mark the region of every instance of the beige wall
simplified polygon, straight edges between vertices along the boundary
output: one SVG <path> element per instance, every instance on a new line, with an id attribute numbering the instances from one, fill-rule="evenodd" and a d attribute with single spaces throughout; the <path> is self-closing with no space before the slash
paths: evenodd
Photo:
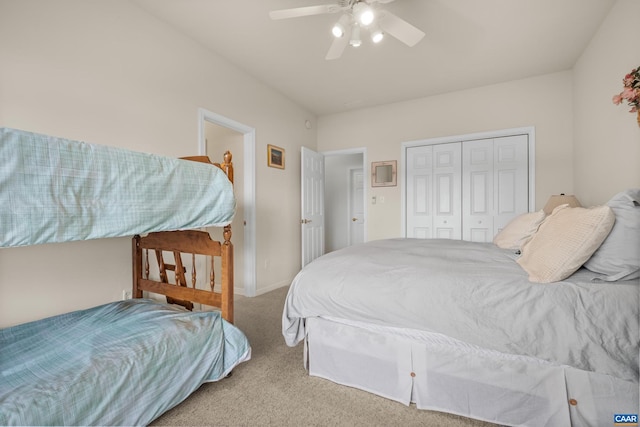
<path id="1" fill-rule="evenodd" d="M 535 127 L 536 169 L 536 207 L 541 208 L 551 194 L 573 191 L 572 148 L 572 74 L 568 71 L 522 80 L 350 112 L 320 117 L 318 123 L 318 150 L 327 151 L 350 147 L 368 147 L 368 161 L 398 160 L 398 176 L 404 173 L 400 168 L 401 146 L 403 142 L 431 138 L 531 126 Z M 369 221 L 367 227 L 369 240 L 401 236 L 401 185 L 394 187 L 372 189 L 368 184 Z M 385 203 L 369 204 L 373 195 L 384 197 Z"/>
<path id="2" fill-rule="evenodd" d="M 634 68 L 640 66 L 640 0 L 618 0 L 574 68 L 574 178 L 576 195 L 583 204 L 587 206 L 605 203 L 616 193 L 628 188 L 640 188 L 640 128 L 636 122 L 636 115 L 629 113 L 627 105 L 614 106 L 611 101 L 612 96 L 622 91 L 622 78 Z"/>
<path id="3" fill-rule="evenodd" d="M 621 91 L 621 78 L 640 63 L 640 51 L 637 47 L 640 31 L 637 21 L 640 14 L 640 3 L 636 0 L 618 0 L 574 68 L 568 71 L 373 108 L 319 117 L 318 150 L 325 151 L 349 147 L 368 147 L 369 161 L 400 160 L 402 142 L 430 138 L 530 126 L 535 127 L 536 159 L 536 208 L 541 208 L 552 193 L 574 193 L 585 206 L 606 203 L 614 194 L 627 188 L 640 187 L 640 132 L 634 115 L 626 112 L 628 108 L 611 104 L 612 96 Z M 369 205 L 368 239 L 401 236 L 401 187 L 374 189 L 368 186 L 368 202 L 373 195 L 385 197 L 385 204 Z"/>
<path id="4" fill-rule="evenodd" d="M 640 63 L 638 15 L 640 4 L 637 0 L 619 0 L 573 70 L 405 102 L 321 117 L 317 123 L 313 115 L 124 0 L 94 1 L 79 0 L 35 1 L 0 0 L 0 125 L 171 156 L 193 155 L 197 150 L 197 111 L 200 107 L 256 129 L 256 194 L 258 294 L 289 283 L 299 267 L 300 145 L 324 151 L 367 146 L 368 161 L 400 160 L 402 142 L 534 125 L 536 136 L 536 208 L 540 208 L 551 193 L 575 192 L 585 205 L 603 203 L 618 190 L 640 185 L 640 131 L 633 116 L 609 101 L 620 89 L 622 76 Z M 122 289 L 130 287 L 131 276 L 129 239 L 106 239 L 0 250 L 0 327 L 121 298 Z M 385 204 L 369 205 L 368 240 L 401 235 L 400 186 L 392 188 L 367 189 L 369 195 L 385 196 Z M 266 144 L 274 144 L 286 149 L 286 170 L 266 167 Z M 318 132 L 304 128 L 306 118 Z"/>
<path id="5" fill-rule="evenodd" d="M 288 283 L 299 268 L 299 181 L 300 171 L 298 157 L 300 146 L 316 147 L 315 130 L 307 130 L 303 123 L 308 119 L 316 126 L 314 116 L 266 86 L 125 0 L 94 1 L 76 0 L 39 1 L 25 0 L 0 0 L 0 125 L 74 139 L 176 157 L 197 154 L 198 108 L 202 108 L 256 129 L 256 159 L 257 277 L 258 293 Z M 7 249 L 0 249 L 0 327 L 119 299 L 123 289 L 131 287 L 130 241 L 124 238 Z M 287 149 L 286 171 L 266 167 L 266 144 L 274 144 Z"/>

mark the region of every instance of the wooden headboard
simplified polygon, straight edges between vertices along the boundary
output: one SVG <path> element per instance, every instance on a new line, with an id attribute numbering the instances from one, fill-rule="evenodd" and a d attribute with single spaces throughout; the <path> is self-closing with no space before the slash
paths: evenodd
<path id="1" fill-rule="evenodd" d="M 133 298 L 142 298 L 144 291 L 165 295 L 169 303 L 179 304 L 190 310 L 193 309 L 193 302 L 219 308 L 224 319 L 233 323 L 233 298 L 234 294 L 233 275 L 233 246 L 231 242 L 231 225 L 226 225 L 223 232 L 223 242 L 212 240 L 208 232 L 198 230 L 154 232 L 142 237 L 138 235 L 134 236 L 132 244 L 133 264 Z M 211 163 L 221 168 L 233 183 L 233 173 L 232 154 L 226 151 L 223 164 Z M 208 272 L 196 272 L 196 255 L 204 255 L 208 261 Z M 214 264 L 220 259 L 221 273 L 220 281 L 221 287 L 220 293 L 215 290 L 216 278 Z M 208 275 L 208 289 L 195 288 L 199 277 Z M 210 163 L 208 156 L 183 157 L 182 159 Z M 184 265 L 184 257 L 190 261 L 192 271 L 188 272 Z M 151 265 L 157 271 L 158 277 L 151 277 Z M 173 259 L 167 262 L 166 253 L 171 253 Z"/>

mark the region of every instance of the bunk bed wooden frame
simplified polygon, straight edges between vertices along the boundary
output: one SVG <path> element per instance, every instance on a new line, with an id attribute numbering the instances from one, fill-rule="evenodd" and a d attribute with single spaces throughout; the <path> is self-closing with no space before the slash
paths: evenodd
<path id="1" fill-rule="evenodd" d="M 145 236 L 135 235 L 132 241 L 133 281 L 132 298 L 142 298 L 145 291 L 166 296 L 168 303 L 178 304 L 190 310 L 194 308 L 193 303 L 202 304 L 220 309 L 225 320 L 233 324 L 234 286 L 233 251 L 231 224 L 224 226 L 223 234 L 224 242 L 213 241 L 207 231 L 194 230 L 153 232 Z M 210 260 L 209 289 L 196 289 L 197 275 L 195 261 L 195 255 L 204 255 Z M 223 163 L 212 163 L 207 156 L 198 156 L 184 157 L 181 159 L 213 164 L 223 170 L 233 184 L 233 170 L 232 155 L 228 150 L 224 155 Z M 149 251 L 154 251 L 160 278 L 156 280 L 150 276 L 150 268 Z M 218 257 L 221 261 L 221 292 L 215 291 L 215 274 L 214 263 Z M 183 264 L 183 253 L 191 257 L 191 281 L 186 278 L 187 271 Z M 164 252 L 171 252 L 173 256 L 173 264 L 165 259 Z M 174 282 L 170 281 L 168 270 L 173 272 Z"/>
<path id="2" fill-rule="evenodd" d="M 0 425 L 146 425 L 169 409 L 180 403 L 204 383 L 221 380 L 230 374 L 237 365 L 250 359 L 252 350 L 244 334 L 232 324 L 234 315 L 233 252 L 231 224 L 214 226 L 223 229 L 222 241 L 215 241 L 206 230 L 162 231 L 133 236 L 132 242 L 133 280 L 131 301 L 117 301 L 14 326 L 0 330 L 0 340 L 7 357 L 1 365 L 6 370 L 8 359 L 19 368 L 0 387 Z M 184 160 L 204 162 L 220 168 L 233 184 L 233 168 L 231 152 L 225 152 L 223 164 L 212 163 L 206 156 L 191 157 Z M 192 310 L 195 303 L 211 306 L 221 312 L 190 313 L 170 304 L 179 304 Z M 145 291 L 167 297 L 167 304 L 153 300 L 156 296 L 142 295 Z M 190 366 L 189 375 L 185 376 L 175 367 Z M 209 289 L 199 289 L 207 286 L 197 279 L 208 276 Z M 139 396 L 140 388 L 149 391 Z M 37 366 L 37 374 L 33 374 L 32 366 Z M 202 272 L 208 264 L 211 271 Z M 216 273 L 221 282 L 216 286 Z M 64 389 L 65 393 L 51 392 Z"/>

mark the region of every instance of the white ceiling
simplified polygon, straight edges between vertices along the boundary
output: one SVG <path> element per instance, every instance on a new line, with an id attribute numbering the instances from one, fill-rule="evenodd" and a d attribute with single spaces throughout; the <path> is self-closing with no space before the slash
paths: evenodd
<path id="1" fill-rule="evenodd" d="M 340 15 L 332 14 L 273 21 L 267 13 L 272 10 L 333 3 L 335 0 L 134 0 L 139 6 L 317 115 L 323 115 L 487 85 L 570 69 L 583 51 L 616 0 L 397 0 L 381 6 L 424 31 L 427 35 L 412 49 L 389 36 L 375 46 L 363 37 L 363 45 L 356 49 L 348 46 L 340 59 L 329 61 L 324 59 L 333 39 L 329 29 Z"/>

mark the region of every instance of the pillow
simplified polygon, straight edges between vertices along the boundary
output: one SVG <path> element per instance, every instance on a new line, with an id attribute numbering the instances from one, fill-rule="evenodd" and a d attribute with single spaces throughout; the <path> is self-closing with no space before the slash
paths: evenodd
<path id="1" fill-rule="evenodd" d="M 522 248 L 522 254 L 516 262 L 529 274 L 529 280 L 533 282 L 544 283 L 556 282 L 567 278 L 577 270 L 588 260 L 609 234 L 615 222 L 615 216 L 611 208 L 605 205 L 591 208 L 576 207 L 572 208 L 567 205 L 562 205 L 555 208 L 551 215 L 543 222 L 538 231 Z"/>
<path id="2" fill-rule="evenodd" d="M 616 221 L 610 234 L 584 266 L 594 272 L 606 275 L 602 280 L 609 281 L 634 279 L 640 277 L 640 189 L 629 189 L 614 196 L 607 204 L 613 211 L 616 217 Z"/>
<path id="3" fill-rule="evenodd" d="M 505 249 L 515 249 L 519 250 L 536 232 L 546 216 L 545 211 L 541 210 L 536 212 L 526 213 L 519 215 L 514 218 L 494 237 L 493 242 L 499 247 Z"/>

